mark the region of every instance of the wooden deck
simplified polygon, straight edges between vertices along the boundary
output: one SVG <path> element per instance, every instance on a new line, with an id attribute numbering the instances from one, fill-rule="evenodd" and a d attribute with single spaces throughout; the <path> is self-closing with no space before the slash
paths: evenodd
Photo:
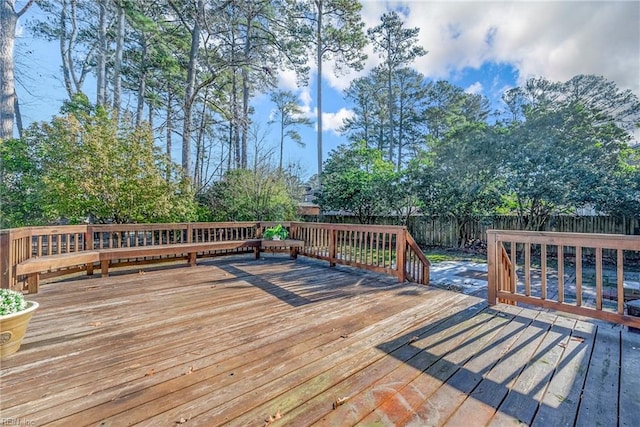
<path id="1" fill-rule="evenodd" d="M 608 323 L 583 321 L 536 310 L 500 305 L 488 309 L 486 300 L 420 285 L 396 283 L 395 278 L 340 267 L 330 268 L 324 263 L 306 259 L 291 261 L 286 256 L 272 255 L 256 261 L 247 257 L 216 258 L 194 267 L 153 268 L 137 273 L 78 279 L 42 286 L 39 294 L 29 297 L 42 305 L 29 326 L 27 337 L 19 353 L 1 361 L 1 423 L 20 425 L 178 426 L 350 425 L 441 425 L 460 426 L 491 425 L 636 425 L 640 407 L 640 336 Z"/>

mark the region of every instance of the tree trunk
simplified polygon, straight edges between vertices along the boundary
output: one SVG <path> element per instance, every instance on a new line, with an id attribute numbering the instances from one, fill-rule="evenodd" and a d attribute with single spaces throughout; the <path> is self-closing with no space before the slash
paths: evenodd
<path id="1" fill-rule="evenodd" d="M 147 41 L 146 37 L 142 34 L 141 45 L 142 49 L 140 63 L 141 72 L 139 77 L 138 88 L 138 93 L 136 113 L 136 127 L 142 123 L 143 117 L 144 102 L 146 89 L 147 67 L 146 63 L 147 51 Z"/>
<path id="2" fill-rule="evenodd" d="M 323 55 L 322 34 L 322 21 L 323 7 L 322 0 L 316 0 L 317 10 L 318 14 L 316 35 L 317 51 L 317 114 L 317 166 L 318 174 L 317 176 L 318 182 L 321 186 L 321 178 L 323 159 L 322 134 L 323 130 L 322 117 L 322 59 Z"/>
<path id="3" fill-rule="evenodd" d="M 388 136 L 388 140 L 389 148 L 388 146 L 389 160 L 391 162 L 393 162 L 393 144 L 394 146 L 393 135 L 394 128 L 393 121 L 393 102 L 392 79 L 392 71 L 391 64 L 388 64 L 387 88 L 388 92 L 388 117 L 389 121 Z"/>
<path id="4" fill-rule="evenodd" d="M 243 104 L 242 119 L 241 162 L 241 167 L 245 169 L 247 168 L 247 154 L 248 136 L 249 114 L 249 97 L 248 74 L 244 68 L 242 72 L 243 84 Z"/>
<path id="5" fill-rule="evenodd" d="M 78 34 L 76 16 L 76 2 L 73 1 L 69 4 L 66 0 L 62 0 L 59 27 L 59 44 L 62 64 L 62 68 L 65 87 L 67 94 L 70 99 L 79 91 L 84 77 L 79 81 L 75 73 L 73 62 L 73 47 Z M 67 35 L 67 23 L 69 19 L 71 27 L 71 32 Z M 71 5 L 70 17 L 68 14 L 68 6 Z"/>
<path id="6" fill-rule="evenodd" d="M 197 10 L 193 18 L 193 27 L 191 30 L 191 44 L 190 48 L 186 87 L 183 110 L 184 115 L 183 122 L 182 149 L 182 167 L 185 175 L 190 177 L 191 161 L 191 128 L 192 112 L 195 93 L 196 70 L 198 55 L 198 51 L 200 40 L 200 25 L 199 16 L 200 12 L 204 10 L 204 5 L 203 0 L 198 0 L 197 6 Z"/>
<path id="7" fill-rule="evenodd" d="M 173 118 L 173 113 L 172 104 L 173 102 L 172 93 L 169 89 L 167 92 L 166 121 L 166 152 L 167 158 L 169 163 L 167 167 L 166 178 L 168 182 L 171 177 L 172 148 Z"/>
<path id="8" fill-rule="evenodd" d="M 15 87 L 13 54 L 15 41 L 15 32 L 18 16 L 14 11 L 14 0 L 4 0 L 0 2 L 0 36 L 0 140 L 5 140 L 13 138 L 13 134 L 15 111 Z"/>
<path id="9" fill-rule="evenodd" d="M 232 168 L 232 164 L 233 142 L 233 125 L 232 120 L 230 120 L 229 125 L 228 145 L 227 166 L 227 171 L 230 171 Z"/>
<path id="10" fill-rule="evenodd" d="M 283 156 L 284 136 L 285 127 L 284 124 L 284 117 L 282 117 L 281 122 L 281 128 L 280 143 L 279 164 L 279 171 L 282 172 L 283 162 Z"/>
<path id="11" fill-rule="evenodd" d="M 96 72 L 97 80 L 97 104 L 104 106 L 106 105 L 106 67 L 107 45 L 107 11 L 106 0 L 99 0 L 99 14 L 98 37 L 97 62 L 97 68 Z"/>
<path id="12" fill-rule="evenodd" d="M 15 0 L 1 0 L 0 3 L 0 107 L 0 141 L 13 138 L 13 130 L 17 101 L 15 89 L 14 62 L 15 31 L 18 19 L 31 7 L 35 0 L 29 0 L 20 11 L 15 12 Z"/>
<path id="13" fill-rule="evenodd" d="M 196 189 L 200 189 L 202 185 L 202 174 L 204 159 L 204 141 L 206 126 L 206 112 L 208 91 L 205 91 L 202 103 L 202 109 L 200 113 L 200 120 L 196 140 L 196 156 L 194 170 L 194 182 Z"/>
<path id="14" fill-rule="evenodd" d="M 397 163 L 397 172 L 400 172 L 402 163 L 403 134 L 404 120 L 404 112 L 403 103 L 404 102 L 400 101 L 399 111 L 398 124 L 398 135 L 397 146 L 398 150 L 397 152 L 398 156 Z"/>
<path id="15" fill-rule="evenodd" d="M 18 131 L 18 136 L 19 138 L 23 138 L 24 134 L 23 124 L 22 119 L 19 102 L 19 98 L 18 98 L 17 94 L 14 93 L 14 97 L 15 117 L 15 121 L 16 127 Z"/>
<path id="16" fill-rule="evenodd" d="M 117 36 L 115 57 L 113 79 L 113 108 L 116 120 L 118 119 L 121 106 L 121 98 L 122 80 L 121 76 L 123 55 L 125 34 L 125 17 L 123 4 L 119 1 L 116 2 L 117 14 Z"/>

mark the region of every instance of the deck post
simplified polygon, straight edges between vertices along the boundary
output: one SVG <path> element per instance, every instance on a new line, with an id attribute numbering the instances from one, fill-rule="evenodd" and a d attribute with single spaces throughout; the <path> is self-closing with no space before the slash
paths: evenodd
<path id="1" fill-rule="evenodd" d="M 0 288 L 10 288 L 13 274 L 13 263 L 10 258 L 11 250 L 11 229 L 6 229 L 4 230 L 0 230 Z"/>
<path id="2" fill-rule="evenodd" d="M 187 243 L 191 243 L 194 241 L 193 238 L 193 225 L 192 223 L 188 223 L 187 225 L 186 223 L 186 241 Z"/>
<path id="3" fill-rule="evenodd" d="M 329 254 L 329 263 L 330 267 L 335 267 L 336 263 L 335 263 L 337 248 L 337 231 L 335 228 L 331 227 L 330 231 Z"/>
<path id="4" fill-rule="evenodd" d="M 28 292 L 29 294 L 33 294 L 38 293 L 39 287 L 39 278 L 40 274 L 38 273 L 35 273 L 28 275 L 27 282 L 27 286 Z"/>
<path id="5" fill-rule="evenodd" d="M 94 234 L 93 229 L 91 225 L 87 225 L 85 233 L 84 245 L 84 250 L 94 250 Z M 86 272 L 87 276 L 91 276 L 94 272 L 94 268 L 93 263 L 88 263 L 86 266 Z"/>
<path id="6" fill-rule="evenodd" d="M 498 286 L 497 281 L 497 244 L 495 230 L 487 230 L 487 252 L 488 274 L 488 305 L 495 305 L 497 301 L 497 290 Z"/>

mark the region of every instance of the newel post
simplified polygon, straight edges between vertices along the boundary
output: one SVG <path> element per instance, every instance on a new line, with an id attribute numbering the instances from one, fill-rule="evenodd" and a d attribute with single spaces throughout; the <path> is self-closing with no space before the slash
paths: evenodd
<path id="1" fill-rule="evenodd" d="M 86 228 L 84 240 L 85 246 L 84 250 L 90 251 L 94 250 L 94 231 L 92 225 L 87 225 Z M 93 263 L 86 263 L 86 274 L 89 276 L 93 275 L 94 271 L 94 267 Z"/>
<path id="2" fill-rule="evenodd" d="M 12 277 L 13 269 L 10 257 L 11 231 L 9 228 L 4 230 L 0 230 L 0 288 L 10 288 Z"/>
<path id="3" fill-rule="evenodd" d="M 497 301 L 498 276 L 497 269 L 497 261 L 498 257 L 497 252 L 498 247 L 496 239 L 496 234 L 494 230 L 487 230 L 487 251 L 488 273 L 488 305 L 495 305 Z"/>
<path id="4" fill-rule="evenodd" d="M 186 225 L 187 243 L 190 243 L 194 242 L 193 229 L 193 223 L 187 223 Z"/>
<path id="5" fill-rule="evenodd" d="M 331 226 L 330 227 L 329 255 L 329 259 L 330 267 L 335 267 L 336 263 L 335 263 L 337 251 L 337 231 L 335 227 Z"/>

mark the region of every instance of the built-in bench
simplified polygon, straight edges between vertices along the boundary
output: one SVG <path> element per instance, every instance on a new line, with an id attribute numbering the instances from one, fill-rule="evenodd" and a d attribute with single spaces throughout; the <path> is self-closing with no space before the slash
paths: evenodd
<path id="1" fill-rule="evenodd" d="M 82 251 L 44 256 L 30 258 L 16 265 L 16 275 L 24 275 L 28 276 L 27 282 L 29 293 L 36 293 L 38 290 L 40 273 L 81 265 L 86 265 L 88 274 L 93 274 L 93 262 L 100 262 L 100 255 L 99 251 Z"/>
<path id="2" fill-rule="evenodd" d="M 396 276 L 401 283 L 407 280 L 428 285 L 429 262 L 403 226 L 368 226 L 349 224 L 330 224 L 291 222 L 280 224 L 288 230 L 291 238 L 279 241 L 261 240 L 264 230 L 279 224 L 274 222 L 213 222 L 198 223 L 92 224 L 34 227 L 0 230 L 0 287 L 37 293 L 40 280 L 86 271 L 91 276 L 97 267 L 106 276 L 111 268 L 183 260 L 194 266 L 197 258 L 215 256 L 254 253 L 257 259 L 261 252 L 288 252 L 293 259 L 300 255 L 329 262 L 329 266 L 344 265 Z"/>
<path id="3" fill-rule="evenodd" d="M 253 248 L 253 252 L 256 259 L 259 257 L 259 252 L 261 243 L 261 239 L 249 239 L 245 240 L 206 242 L 176 244 L 118 248 L 106 249 L 99 250 L 102 276 L 104 277 L 108 276 L 108 270 L 110 265 L 110 261 L 119 259 L 130 258 L 137 258 L 157 256 L 188 254 L 188 261 L 191 266 L 195 266 L 198 252 L 203 252 L 217 250 L 228 250 L 244 248 Z"/>
<path id="4" fill-rule="evenodd" d="M 240 240 L 157 245 L 113 248 L 59 254 L 29 258 L 16 265 L 16 275 L 24 275 L 28 276 L 27 282 L 30 293 L 37 293 L 39 285 L 40 274 L 58 269 L 86 265 L 88 275 L 93 274 L 93 267 L 96 262 L 100 263 L 102 276 L 107 278 L 112 260 L 186 254 L 190 265 L 195 266 L 198 253 L 217 250 L 231 250 L 243 248 L 253 248 L 254 258 L 258 259 L 262 240 L 258 239 Z"/>

